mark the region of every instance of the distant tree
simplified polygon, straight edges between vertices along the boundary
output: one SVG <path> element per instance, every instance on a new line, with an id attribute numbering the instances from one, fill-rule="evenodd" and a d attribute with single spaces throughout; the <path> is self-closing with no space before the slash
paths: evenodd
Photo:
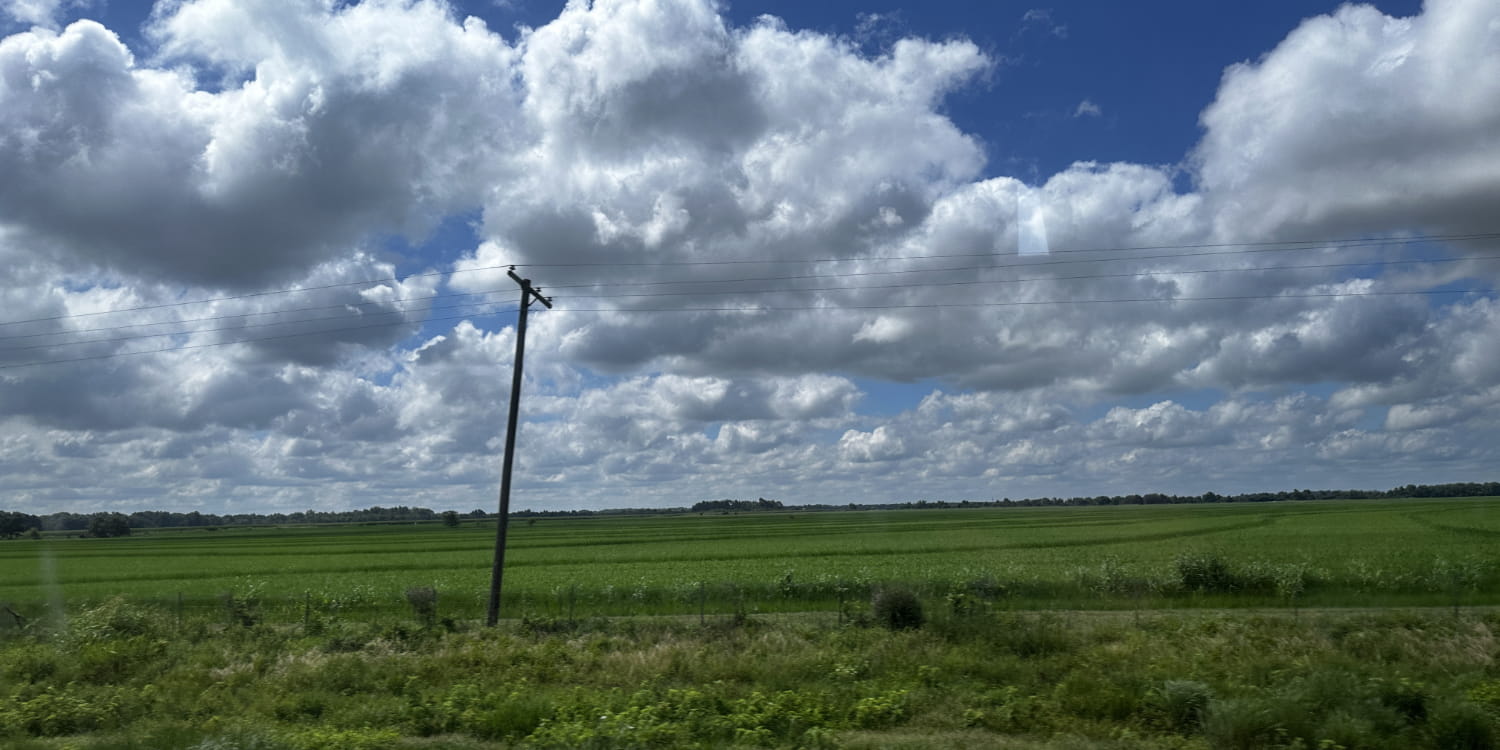
<path id="1" fill-rule="evenodd" d="M 450 510 L 442 512 L 442 521 L 445 526 L 450 527 L 458 527 L 460 524 L 460 516 L 456 511 Z"/>
<path id="2" fill-rule="evenodd" d="M 728 499 L 712 501 L 702 501 L 694 504 L 690 510 L 694 512 L 715 511 L 730 511 L 734 512 L 764 510 L 780 510 L 784 508 L 784 504 L 779 501 L 760 498 L 755 501 L 749 501 Z"/>
<path id="3" fill-rule="evenodd" d="M 19 536 L 29 529 L 39 526 L 41 522 L 38 517 L 20 512 L 0 511 L 0 538 L 11 538 Z"/>
<path id="4" fill-rule="evenodd" d="M 128 536 L 131 532 L 128 517 L 119 513 L 99 513 L 91 517 L 86 532 L 89 537 L 105 538 Z"/>

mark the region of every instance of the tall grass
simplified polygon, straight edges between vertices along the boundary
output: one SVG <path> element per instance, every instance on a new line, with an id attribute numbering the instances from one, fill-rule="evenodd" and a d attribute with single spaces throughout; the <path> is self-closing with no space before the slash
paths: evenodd
<path id="1" fill-rule="evenodd" d="M 450 628 L 423 626 L 409 615 L 384 620 L 340 621 L 318 628 L 185 617 L 116 600 L 75 612 L 65 626 L 30 625 L 0 638 L 0 746 L 22 748 L 236 748 L 723 747 L 938 747 L 1417 748 L 1494 747 L 1500 712 L 1500 615 L 1489 613 L 1269 616 L 1210 613 L 1080 614 L 1014 612 L 983 604 L 958 609 L 925 597 L 926 623 L 906 630 L 838 623 L 830 618 L 601 619 L 485 629 L 460 621 Z"/>

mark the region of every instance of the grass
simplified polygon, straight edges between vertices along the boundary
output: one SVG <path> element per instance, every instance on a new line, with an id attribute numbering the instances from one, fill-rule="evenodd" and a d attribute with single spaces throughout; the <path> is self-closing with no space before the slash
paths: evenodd
<path id="1" fill-rule="evenodd" d="M 1494 748 L 1500 725 L 1500 610 L 1500 576 L 1493 544 L 1500 529 L 1500 503 L 1492 499 L 1254 504 L 1250 505 L 947 510 L 551 519 L 513 525 L 503 627 L 480 629 L 494 526 L 397 525 L 164 531 L 111 540 L 55 538 L 0 542 L 0 686 L 0 746 L 25 750 L 299 750 L 309 748 L 461 750 L 582 747 L 1113 748 Z"/>
<path id="2" fill-rule="evenodd" d="M 841 600 L 866 598 L 876 584 L 901 583 L 933 599 L 953 595 L 1004 600 L 1014 607 L 1135 608 L 1199 606 L 1402 606 L 1500 603 L 1500 569 L 1492 549 L 1500 527 L 1500 502 L 1486 498 L 1223 505 L 981 509 L 546 519 L 512 525 L 506 577 L 506 613 L 559 616 L 754 611 L 837 610 Z M 329 613 L 404 608 L 404 591 L 417 586 L 434 588 L 448 616 L 478 617 L 487 589 L 494 526 L 466 523 L 455 530 L 438 524 L 149 531 L 129 538 L 16 540 L 0 543 L 0 600 L 32 613 L 48 603 L 85 604 L 117 595 L 204 610 L 215 608 L 226 593 L 284 610 L 294 620 L 310 606 Z M 1221 560 L 1239 587 L 1185 586 L 1180 562 L 1192 557 Z"/>
<path id="3" fill-rule="evenodd" d="M 705 624 L 673 617 L 508 624 L 501 628 L 421 628 L 394 622 L 345 622 L 319 628 L 174 620 L 160 612 L 117 600 L 81 610 L 61 629 L 33 628 L 0 641 L 0 744 L 25 750 L 148 748 L 299 750 L 306 748 L 707 747 L 724 746 L 890 748 L 1495 748 L 1500 697 L 1500 614 L 1308 613 L 1301 616 L 1181 612 L 1099 615 L 1021 613 L 979 608 L 958 615 L 938 609 L 923 627 L 902 630 L 834 624 L 826 618 L 712 618 Z"/>

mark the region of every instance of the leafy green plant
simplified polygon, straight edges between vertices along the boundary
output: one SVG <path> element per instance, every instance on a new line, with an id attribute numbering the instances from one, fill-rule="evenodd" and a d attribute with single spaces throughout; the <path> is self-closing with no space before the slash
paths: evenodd
<path id="1" fill-rule="evenodd" d="M 69 634 L 75 639 L 81 641 L 93 641 L 108 640 L 124 636 L 141 636 L 158 632 L 160 616 L 149 609 L 129 602 L 119 596 L 113 597 L 98 605 L 84 609 L 76 613 L 69 622 Z"/>
<path id="2" fill-rule="evenodd" d="M 224 592 L 220 597 L 227 621 L 232 625 L 237 625 L 249 628 L 261 623 L 262 617 L 258 598 L 249 596 L 245 597 L 238 597 L 232 592 Z"/>
<path id="3" fill-rule="evenodd" d="M 1196 731 L 1201 727 L 1205 713 L 1213 699 L 1212 690 L 1205 683 L 1189 680 L 1168 680 L 1152 690 L 1149 696 L 1150 702 L 1161 711 L 1168 728 L 1182 732 Z"/>
<path id="4" fill-rule="evenodd" d="M 1269 705 L 1263 700 L 1243 698 L 1212 700 L 1204 714 L 1202 724 L 1204 733 L 1213 748 L 1225 750 L 1259 750 L 1271 746 L 1278 737 L 1279 725 Z"/>
<path id="5" fill-rule="evenodd" d="M 1418 724 L 1426 721 L 1431 698 L 1425 685 L 1403 678 L 1393 681 L 1380 680 L 1375 684 L 1378 703 L 1393 710 L 1409 723 Z"/>
<path id="6" fill-rule="evenodd" d="M 907 717 L 906 703 L 909 691 L 903 689 L 890 691 L 860 699 L 854 706 L 852 720 L 855 726 L 862 728 L 875 728 L 895 725 Z"/>
<path id="7" fill-rule="evenodd" d="M 877 623 L 891 630 L 908 630 L 921 628 L 926 620 L 921 602 L 914 592 L 905 587 L 891 587 L 878 590 L 874 595 L 871 602 L 872 616 Z"/>
<path id="8" fill-rule="evenodd" d="M 1175 567 L 1180 585 L 1183 590 L 1196 593 L 1230 593 L 1239 589 L 1239 582 L 1224 559 L 1216 553 L 1195 552 L 1180 554 L 1175 561 Z"/>
<path id="9" fill-rule="evenodd" d="M 1429 731 L 1434 746 L 1450 750 L 1492 750 L 1498 746 L 1495 720 L 1478 706 L 1468 702 L 1453 702 L 1435 707 L 1430 720 Z"/>
<path id="10" fill-rule="evenodd" d="M 438 591 L 431 586 L 408 587 L 405 591 L 405 599 L 411 607 L 419 623 L 424 627 L 432 628 L 436 624 L 438 608 Z"/>

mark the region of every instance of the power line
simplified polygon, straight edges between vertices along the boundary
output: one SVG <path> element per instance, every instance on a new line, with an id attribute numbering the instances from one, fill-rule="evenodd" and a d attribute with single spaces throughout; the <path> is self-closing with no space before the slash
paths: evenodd
<path id="1" fill-rule="evenodd" d="M 1229 252 L 1192 253 L 1080 260 L 1061 260 L 1022 263 L 951 266 L 936 268 L 751 277 L 724 279 L 691 279 L 645 282 L 596 283 L 551 285 L 549 289 L 588 289 L 633 288 L 681 285 L 732 284 L 766 281 L 788 281 L 833 278 L 847 278 L 976 271 L 1092 263 L 1170 259 L 1232 255 L 1263 252 L 1284 251 L 1287 247 Z M 1304 268 L 1331 268 L 1498 259 L 1496 255 L 1355 262 L 1350 263 L 1217 269 L 1196 269 L 1055 277 L 1041 277 L 1034 279 L 1000 280 L 984 283 L 1015 283 L 1019 281 L 1068 280 L 1170 274 L 1244 272 Z M 155 321 L 63 331 L 50 331 L 0 336 L 0 342 L 53 335 L 104 332 L 129 328 L 213 321 L 384 304 L 381 300 L 188 318 L 172 321 Z M 450 293 L 393 299 L 387 302 L 410 302 L 495 294 L 503 290 L 491 289 L 477 292 Z M 605 298 L 672 296 L 697 296 L 700 292 L 677 292 L 657 294 L 600 294 L 570 295 L 574 297 Z M 732 290 L 724 294 L 757 294 L 787 291 L 820 291 L 859 287 L 826 287 L 791 290 Z M 94 312 L 19 321 L 1 325 L 18 325 L 25 322 L 40 322 L 101 315 L 109 311 Z M 122 309 L 114 312 L 128 312 L 153 308 L 139 307 Z M 192 303 L 170 303 L 161 307 L 177 306 Z M 336 319 L 332 316 L 305 320 Z M 930 285 L 944 285 L 944 282 L 926 282 Z M 863 288 L 890 288 L 876 285 Z"/>
<path id="2" fill-rule="evenodd" d="M 1168 270 L 1021 278 L 925 282 L 932 287 L 1002 284 L 1233 273 L 1423 264 L 1448 263 L 1469 260 L 1500 260 L 1500 254 L 1451 258 L 1420 259 L 1234 268 Z M 445 305 L 415 306 L 339 315 L 272 321 L 214 328 L 197 328 L 114 337 L 55 342 L 0 349 L 0 354 L 61 347 L 121 342 L 144 339 L 294 325 L 379 316 L 402 315 L 423 310 L 472 308 L 495 304 L 490 300 Z M 877 285 L 833 286 L 703 292 L 699 291 L 620 294 L 574 294 L 570 298 L 579 299 L 654 298 L 715 295 L 732 296 L 829 291 L 857 291 L 905 288 L 909 284 L 884 284 Z M 230 319 L 345 308 L 352 306 L 382 304 L 386 302 L 371 301 L 352 305 L 333 305 L 247 313 L 171 321 L 161 321 L 68 331 L 27 334 L 0 337 L 0 341 L 16 340 L 60 334 L 98 333 L 165 325 L 180 325 L 191 322 L 212 322 Z M 487 296 L 503 290 L 480 291 L 395 299 L 387 302 L 414 302 Z M 769 280 L 824 278 L 848 278 L 882 274 L 914 273 L 919 271 L 886 272 L 808 275 L 801 277 L 783 277 Z M 959 267 L 936 270 L 957 271 L 979 270 L 987 267 Z M 741 283 L 760 279 L 734 280 Z"/>
<path id="3" fill-rule="evenodd" d="M 794 259 L 645 262 L 608 261 L 568 263 L 504 263 L 487 266 L 417 273 L 402 277 L 385 277 L 304 287 L 296 287 L 112 309 L 6 321 L 0 321 L 0 326 L 13 326 L 95 316 L 163 309 L 374 284 L 403 283 L 412 279 L 521 267 L 542 268 L 631 267 L 673 267 L 810 264 L 860 262 L 888 262 L 912 260 L 991 257 L 1008 257 L 997 253 L 922 254 L 894 256 Z M 1146 250 L 1176 250 L 1238 247 L 1246 250 L 1223 253 L 1179 254 L 1159 256 L 1165 258 L 1300 250 L 1319 247 L 1328 248 L 1401 245 L 1500 239 L 1500 232 L 1318 240 L 1292 240 L 1272 242 L 1198 243 L 1067 249 L 1051 249 L 1049 254 L 1132 252 Z M 1014 265 L 1040 265 L 1044 263 L 1031 263 Z M 1098 263 L 1107 259 L 1093 259 Z"/>
<path id="4" fill-rule="evenodd" d="M 819 278 L 833 278 L 988 270 L 1133 261 L 1225 256 L 1267 252 L 1277 252 L 1301 248 L 1270 248 L 1228 252 L 1181 253 L 1161 255 L 1042 261 L 1000 264 L 987 264 L 879 271 L 869 271 L 733 278 L 729 279 L 691 279 L 643 282 L 556 284 L 549 287 L 555 289 L 638 287 L 688 284 L 741 283 L 753 281 L 783 281 Z M 1438 262 L 1476 258 L 1494 258 L 1499 256 L 1461 256 L 1453 258 L 1429 259 L 1414 259 L 1403 261 L 1371 261 L 1345 264 L 1350 266 L 1361 265 L 1379 265 L 1402 262 Z M 976 257 L 980 256 L 956 255 L 948 257 Z"/>
<path id="5" fill-rule="evenodd" d="M 1500 289 L 1462 289 L 1458 290 L 1430 290 L 1343 292 L 1265 295 L 1232 295 L 1189 297 L 1152 297 L 1070 300 L 1016 300 L 1001 302 L 964 302 L 901 304 L 818 306 L 739 307 L 657 308 L 556 308 L 553 312 L 628 313 L 706 312 L 752 312 L 877 310 L 1015 307 L 1057 305 L 1080 305 L 1126 303 L 1160 303 L 1305 299 L 1404 296 L 1469 295 L 1484 296 L 1500 294 Z"/>
<path id="6" fill-rule="evenodd" d="M 237 344 L 256 343 L 353 331 L 400 326 L 403 321 L 392 322 L 371 324 L 359 326 L 348 326 L 252 338 L 124 352 L 114 352 L 69 358 L 17 363 L 0 364 L 0 370 L 37 366 L 102 360 L 123 357 L 212 348 Z M 469 314 L 435 318 L 429 318 L 427 322 L 469 319 Z M 496 310 L 493 314 L 497 315 L 516 310 Z M 86 342 L 89 343 L 111 343 L 108 341 Z"/>
<path id="7" fill-rule="evenodd" d="M 109 338 L 100 338 L 39 344 L 1 349 L 0 354 L 12 352 L 51 348 L 62 346 L 73 346 L 166 337 L 304 324 L 308 323 L 405 314 L 426 309 L 453 309 L 479 307 L 496 304 L 490 300 L 450 305 L 402 308 L 368 312 L 360 311 L 350 314 L 267 322 L 214 328 L 196 328 Z M 285 311 L 272 311 L 176 321 L 163 321 L 72 331 L 51 332 L 9 337 L 0 337 L 0 341 L 58 334 L 94 333 L 162 325 L 179 325 L 186 322 L 199 322 L 323 309 L 336 309 L 344 306 L 334 306 Z M 396 301 L 417 301 L 442 298 L 446 296 L 441 295 L 433 297 L 408 298 Z M 484 292 L 450 296 L 464 296 L 487 295 L 494 292 Z"/>
<path id="8" fill-rule="evenodd" d="M 810 305 L 800 306 L 626 308 L 553 308 L 552 313 L 693 313 L 710 312 L 751 313 L 864 310 L 909 310 L 963 308 L 994 308 L 1057 305 L 1087 305 L 1102 304 L 1204 302 L 1380 297 L 1403 296 L 1478 295 L 1489 296 L 1500 294 L 1500 290 L 1490 289 L 1375 291 L 1264 295 L 1231 295 L 1192 297 L 1151 297 L 1069 300 L 1015 300 L 1000 302 L 952 302 L 940 303 L 825 306 Z M 108 359 L 119 357 L 209 348 L 237 344 L 278 340 L 400 325 L 400 321 L 387 323 L 342 327 L 279 335 L 129 352 L 117 352 L 79 357 L 6 364 L 0 364 L 0 370 Z M 433 322 L 468 319 L 469 314 L 429 318 L 425 322 Z M 494 314 L 515 311 L 497 309 Z"/>
<path id="9" fill-rule="evenodd" d="M 1297 240 L 1258 242 L 1196 243 L 1063 249 L 1049 249 L 1047 255 L 1081 253 L 1106 253 L 1154 250 L 1220 248 L 1234 247 L 1282 250 L 1416 244 L 1424 242 L 1451 242 L 1500 239 L 1500 232 L 1445 235 L 1409 235 L 1402 237 L 1386 237 L 1327 240 Z M 631 262 L 601 261 L 558 263 L 515 263 L 515 267 L 546 268 L 634 267 L 665 267 L 813 263 L 860 262 L 975 257 L 1002 257 L 998 252 L 931 254 L 900 256 L 866 256 L 837 258 L 691 261 Z M 1241 252 L 1263 252 L 1268 250 L 1250 249 Z"/>
<path id="10" fill-rule="evenodd" d="M 924 286 L 932 287 L 1022 283 L 1207 274 L 1360 267 L 1453 262 L 1468 260 L 1483 260 L 1500 259 L 1499 255 L 1433 259 L 1411 259 L 1403 260 L 1238 268 L 1198 269 L 1128 272 L 1109 274 L 1092 274 L 1004 279 L 974 279 L 958 281 L 924 281 Z M 733 290 L 707 293 L 698 291 L 625 294 L 570 294 L 570 298 L 608 299 L 621 298 L 646 298 L 684 296 L 702 296 L 706 294 L 741 295 L 819 291 L 851 291 L 905 288 L 911 284 L 882 284 L 873 285 L 814 287 L 800 287 L 783 289 Z M 784 277 L 775 280 L 818 278 L 828 278 L 878 275 L 882 272 L 868 274 L 860 273 L 822 276 Z M 964 267 L 932 270 L 937 271 L 982 270 L 986 267 Z M 913 273 L 905 271 L 885 273 Z"/>

